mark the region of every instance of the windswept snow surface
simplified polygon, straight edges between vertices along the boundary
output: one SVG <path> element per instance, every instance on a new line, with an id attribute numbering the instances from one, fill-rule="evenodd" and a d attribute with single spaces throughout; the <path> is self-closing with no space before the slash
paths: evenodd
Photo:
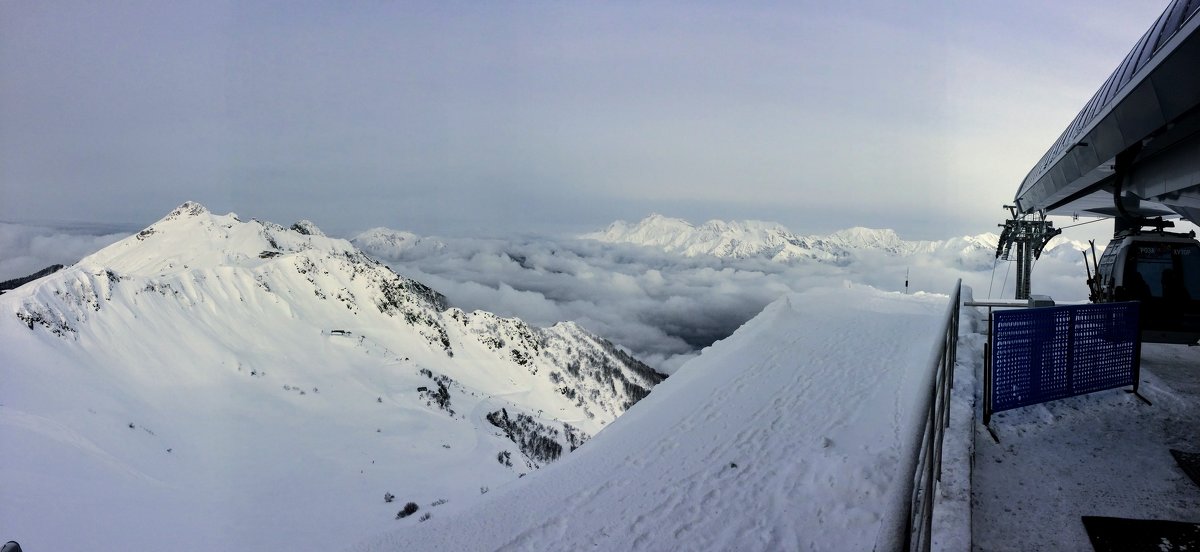
<path id="1" fill-rule="evenodd" d="M 814 289 L 780 298 L 729 337 L 709 347 L 574 454 L 490 494 L 470 508 L 396 530 L 356 546 L 359 552 L 406 550 L 887 550 L 891 545 L 881 528 L 907 474 L 899 473 L 918 414 L 913 412 L 930 374 L 931 354 L 948 298 L 930 294 L 904 295 L 855 286 Z"/>

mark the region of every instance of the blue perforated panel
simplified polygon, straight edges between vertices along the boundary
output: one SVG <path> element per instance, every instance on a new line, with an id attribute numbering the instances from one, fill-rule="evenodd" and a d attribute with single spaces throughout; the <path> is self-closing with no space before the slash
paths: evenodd
<path id="1" fill-rule="evenodd" d="M 1138 324 L 1139 302 L 1127 302 L 1000 311 L 994 313 L 992 333 L 992 411 L 996 412 L 1135 383 L 1139 366 L 1139 333 Z"/>

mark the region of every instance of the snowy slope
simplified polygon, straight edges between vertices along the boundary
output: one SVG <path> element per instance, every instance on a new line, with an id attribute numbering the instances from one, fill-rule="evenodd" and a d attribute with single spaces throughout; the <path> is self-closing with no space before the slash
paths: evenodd
<path id="1" fill-rule="evenodd" d="M 366 541 L 354 549 L 368 552 L 402 550 L 854 550 L 891 549 L 880 529 L 904 474 L 897 473 L 919 391 L 926 388 L 935 330 L 945 307 L 945 296 L 903 295 L 858 287 L 814 289 L 779 299 L 728 338 L 707 349 L 575 454 L 490 495 L 469 509 Z"/>
<path id="2" fill-rule="evenodd" d="M 323 548 L 417 519 L 393 519 L 407 500 L 428 512 L 440 500 L 450 510 L 569 452 L 645 395 L 662 378 L 609 343 L 568 322 L 543 329 L 487 313 L 446 308 L 443 296 L 419 283 L 399 276 L 344 241 L 326 237 L 309 222 L 286 227 L 210 213 L 198 204 L 186 203 L 152 226 L 61 271 L 0 296 L 0 432 L 4 461 L 0 465 L 0 535 L 18 540 L 29 550 L 227 549 L 262 550 Z M 396 503 L 384 503 L 384 492 L 395 494 Z"/>
<path id="3" fill-rule="evenodd" d="M 935 241 L 905 241 L 892 230 L 856 227 L 839 231 L 826 236 L 799 236 L 778 223 L 755 221 L 710 221 L 696 227 L 684 220 L 653 214 L 636 223 L 616 221 L 602 231 L 582 235 L 581 238 L 611 243 L 626 243 L 656 248 L 690 257 L 702 255 L 740 259 L 756 257 L 782 262 L 813 260 L 845 264 L 857 255 L 882 253 L 897 256 L 930 255 L 948 260 L 960 260 L 959 265 L 971 269 L 991 267 L 999 235 L 992 233 Z M 1045 251 L 1075 255 L 1085 244 L 1059 238 L 1049 244 Z"/>

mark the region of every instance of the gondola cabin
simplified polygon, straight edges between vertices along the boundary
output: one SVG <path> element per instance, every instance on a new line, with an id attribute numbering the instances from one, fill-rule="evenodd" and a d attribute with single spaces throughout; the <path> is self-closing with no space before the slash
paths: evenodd
<path id="1" fill-rule="evenodd" d="M 1128 232 L 1119 234 L 1108 244 L 1098 262 L 1096 278 L 1092 281 L 1092 299 L 1096 302 L 1126 301 L 1135 300 L 1141 302 L 1141 321 L 1143 341 L 1162 343 L 1194 344 L 1200 341 L 1200 244 L 1194 238 L 1194 233 L 1184 234 L 1161 232 L 1146 233 Z"/>

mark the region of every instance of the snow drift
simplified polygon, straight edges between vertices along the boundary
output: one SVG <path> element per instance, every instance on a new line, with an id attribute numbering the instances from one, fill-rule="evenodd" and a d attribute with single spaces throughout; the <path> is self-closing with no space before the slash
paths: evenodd
<path id="1" fill-rule="evenodd" d="M 892 545 L 880 531 L 904 476 L 898 469 L 922 388 L 946 297 L 922 294 L 909 296 L 856 287 L 849 289 L 822 288 L 789 295 L 778 300 L 728 338 L 710 347 L 569 458 L 492 493 L 474 507 L 366 541 L 355 549 L 361 552 L 403 550 L 856 550 L 887 549 Z"/>

